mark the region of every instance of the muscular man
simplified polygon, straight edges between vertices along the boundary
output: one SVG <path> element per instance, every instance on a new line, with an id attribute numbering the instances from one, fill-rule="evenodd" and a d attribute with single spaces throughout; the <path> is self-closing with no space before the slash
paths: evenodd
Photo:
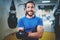
<path id="1" fill-rule="evenodd" d="M 28 1 L 25 5 L 25 9 L 24 10 L 26 11 L 25 16 L 20 19 L 19 18 L 18 25 L 18 31 L 21 30 L 23 30 L 28 33 L 28 35 L 27 39 L 23 39 L 26 40 L 37 40 L 42 37 L 43 32 L 44 30 L 43 26 L 43 22 L 41 18 L 37 17 L 34 13 L 35 13 L 35 5 L 33 1 Z"/>

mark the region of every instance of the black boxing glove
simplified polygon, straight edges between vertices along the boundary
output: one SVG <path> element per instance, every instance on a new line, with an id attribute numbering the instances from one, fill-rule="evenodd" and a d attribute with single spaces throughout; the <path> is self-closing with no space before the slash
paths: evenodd
<path id="1" fill-rule="evenodd" d="M 28 33 L 21 30 L 18 30 L 20 31 L 16 33 L 17 40 L 18 39 L 24 39 L 28 37 Z"/>

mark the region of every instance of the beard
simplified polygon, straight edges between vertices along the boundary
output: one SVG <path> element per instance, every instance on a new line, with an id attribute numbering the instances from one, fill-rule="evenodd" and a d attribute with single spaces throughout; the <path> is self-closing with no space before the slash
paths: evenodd
<path id="1" fill-rule="evenodd" d="M 31 11 L 32 12 L 28 11 L 28 13 L 26 10 L 26 15 L 31 16 L 33 16 L 35 12 Z"/>

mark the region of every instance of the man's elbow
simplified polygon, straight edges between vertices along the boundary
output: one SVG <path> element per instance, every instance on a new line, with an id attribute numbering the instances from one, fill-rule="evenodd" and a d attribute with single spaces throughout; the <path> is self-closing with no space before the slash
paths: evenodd
<path id="1" fill-rule="evenodd" d="M 38 38 L 42 38 L 42 35 L 38 35 Z"/>
<path id="2" fill-rule="evenodd" d="M 44 30 L 43 28 L 41 35 L 39 32 L 38 37 L 38 38 L 42 38 Z"/>

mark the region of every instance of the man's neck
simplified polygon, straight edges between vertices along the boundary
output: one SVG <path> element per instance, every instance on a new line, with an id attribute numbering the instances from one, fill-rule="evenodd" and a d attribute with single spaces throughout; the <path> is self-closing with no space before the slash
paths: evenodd
<path id="1" fill-rule="evenodd" d="M 33 18 L 34 16 L 33 14 L 32 16 L 26 15 L 27 18 Z"/>

